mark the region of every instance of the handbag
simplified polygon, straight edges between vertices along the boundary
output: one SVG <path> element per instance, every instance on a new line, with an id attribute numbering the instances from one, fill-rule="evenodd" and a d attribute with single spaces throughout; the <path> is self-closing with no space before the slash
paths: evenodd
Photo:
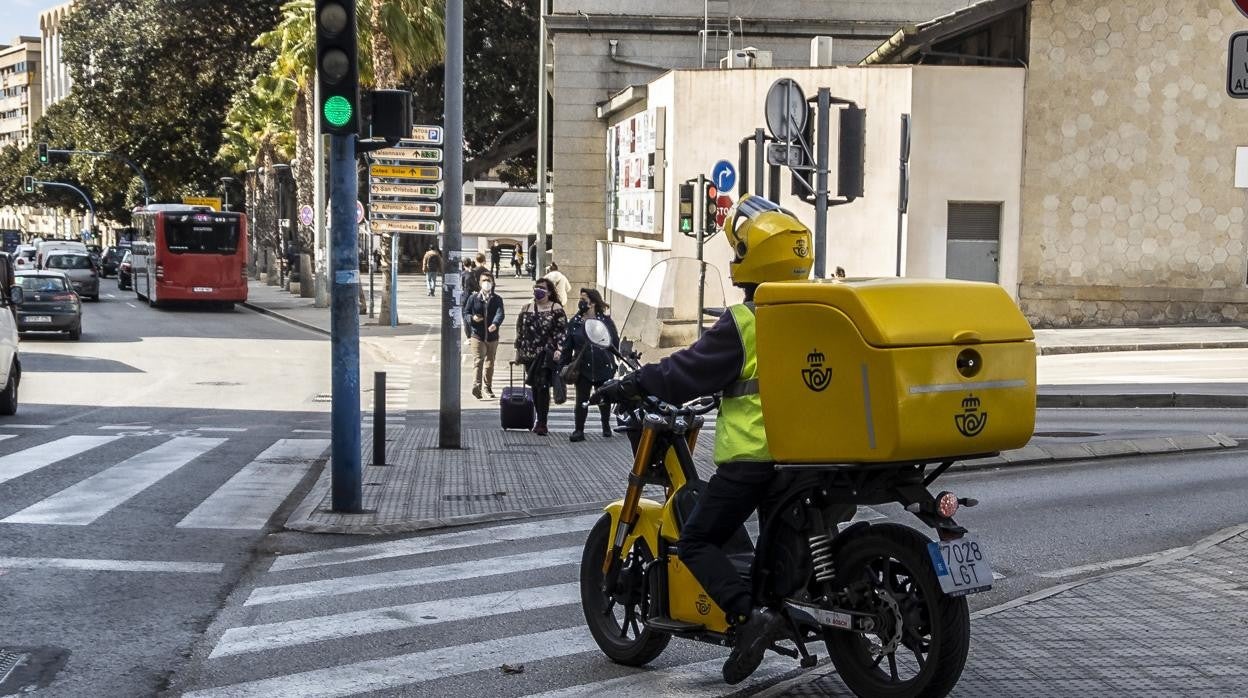
<path id="1" fill-rule="evenodd" d="M 581 360 L 588 345 L 584 345 L 573 353 L 569 363 L 560 368 L 560 377 L 567 383 L 575 384 L 579 378 Z"/>
<path id="2" fill-rule="evenodd" d="M 567 390 L 567 385 L 560 373 L 556 372 L 553 379 L 553 401 L 557 404 L 562 404 L 566 402 L 568 397 Z"/>

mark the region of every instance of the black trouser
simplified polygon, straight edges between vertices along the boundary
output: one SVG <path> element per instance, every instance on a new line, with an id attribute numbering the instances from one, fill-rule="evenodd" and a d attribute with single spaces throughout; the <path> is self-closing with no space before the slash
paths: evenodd
<path id="1" fill-rule="evenodd" d="M 551 401 L 551 388 L 549 385 L 533 386 L 534 402 L 537 414 L 537 423 L 540 425 L 546 425 Z"/>
<path id="2" fill-rule="evenodd" d="M 592 390 L 602 383 L 594 384 L 588 376 L 580 375 L 577 380 L 575 386 L 575 431 L 583 433 L 588 414 L 588 406 L 584 404 L 588 399 Z M 598 407 L 601 415 L 601 422 L 604 430 L 610 429 L 611 404 L 603 401 Z"/>
<path id="3" fill-rule="evenodd" d="M 693 512 L 680 533 L 679 556 L 713 600 L 728 616 L 731 622 L 751 613 L 753 606 L 750 588 L 744 582 L 723 549 L 724 545 L 767 497 L 770 483 L 776 474 L 773 463 L 734 462 L 720 465 L 699 497 Z"/>

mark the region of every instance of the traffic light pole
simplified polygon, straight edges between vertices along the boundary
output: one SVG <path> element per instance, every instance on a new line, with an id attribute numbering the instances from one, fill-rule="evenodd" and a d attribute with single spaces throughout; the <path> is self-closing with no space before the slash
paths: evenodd
<path id="1" fill-rule="evenodd" d="M 33 184 L 48 187 L 58 187 L 72 190 L 81 196 L 85 202 L 90 213 L 90 218 L 92 226 L 94 226 L 96 219 L 95 209 L 91 200 L 85 192 L 78 188 L 72 185 L 64 183 L 39 180 L 33 180 Z"/>
<path id="2" fill-rule="evenodd" d="M 331 294 L 331 367 L 332 381 L 331 414 L 332 510 L 341 513 L 359 513 L 362 509 L 362 478 L 358 293 L 360 281 L 356 226 L 356 206 L 358 185 L 355 154 L 355 136 L 335 134 L 331 136 L 330 182 Z"/>
<path id="3" fill-rule="evenodd" d="M 151 203 L 151 197 L 149 184 L 142 170 L 133 162 L 129 159 L 121 155 L 109 152 L 69 149 L 48 149 L 48 154 L 81 155 L 87 155 L 97 157 L 103 157 L 112 158 L 122 162 L 131 168 L 138 176 L 144 188 L 145 205 Z"/>
<path id="4" fill-rule="evenodd" d="M 445 14 L 445 118 L 444 159 L 445 163 L 444 216 L 444 283 L 441 325 L 441 351 L 439 447 L 443 449 L 461 449 L 460 323 L 461 319 L 461 295 L 467 289 L 459 288 L 458 279 L 447 282 L 447 277 L 458 274 L 462 243 L 463 171 L 463 30 L 463 0 L 447 0 Z M 539 254 L 545 237 L 539 234 Z"/>

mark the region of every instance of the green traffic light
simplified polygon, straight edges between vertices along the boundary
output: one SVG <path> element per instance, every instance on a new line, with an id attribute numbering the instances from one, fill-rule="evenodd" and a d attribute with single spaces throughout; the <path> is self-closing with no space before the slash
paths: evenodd
<path id="1" fill-rule="evenodd" d="M 340 95 L 335 95 L 326 100 L 323 107 L 323 113 L 327 121 L 332 125 L 336 127 L 341 127 L 347 124 L 351 120 L 353 108 L 350 101 Z"/>

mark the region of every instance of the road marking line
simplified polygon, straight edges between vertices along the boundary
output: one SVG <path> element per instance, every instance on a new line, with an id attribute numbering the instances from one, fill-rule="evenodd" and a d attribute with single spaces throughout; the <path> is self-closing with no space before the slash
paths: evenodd
<path id="1" fill-rule="evenodd" d="M 240 433 L 248 431 L 248 428 L 237 428 L 215 427 L 200 427 L 195 429 L 195 431 L 204 432 Z"/>
<path id="2" fill-rule="evenodd" d="M 450 581 L 459 581 L 484 577 L 511 574 L 580 563 L 582 546 L 575 546 L 427 567 L 405 569 L 379 573 L 256 588 L 243 605 L 248 606 L 387 589 L 408 588 Z"/>
<path id="3" fill-rule="evenodd" d="M 582 625 L 574 627 L 510 637 L 395 656 L 382 659 L 335 666 L 272 678 L 190 692 L 184 698 L 242 697 L 253 696 L 260 698 L 310 698 L 314 696 L 343 696 L 406 686 L 486 670 L 495 670 L 503 663 L 517 664 L 567 656 L 597 650 L 592 637 Z"/>
<path id="4" fill-rule="evenodd" d="M 14 438 L 17 436 L 13 434 L 3 434 L 5 435 L 0 435 L 0 441 L 6 440 L 9 439 Z"/>
<path id="5" fill-rule="evenodd" d="M 96 428 L 99 430 L 125 431 L 139 429 L 152 429 L 151 425 L 111 425 L 107 426 L 102 426 Z"/>
<path id="6" fill-rule="evenodd" d="M 63 460 L 116 440 L 121 437 L 113 436 L 94 436 L 76 435 L 63 438 L 0 457 L 0 484 L 7 481 L 45 467 L 55 462 Z"/>
<path id="7" fill-rule="evenodd" d="M 480 529 L 452 532 L 380 543 L 351 546 L 313 552 L 292 554 L 278 557 L 269 570 L 278 571 L 359 562 L 447 550 L 481 546 L 489 544 L 544 537 L 589 530 L 601 516 L 600 512 L 587 515 L 490 527 Z"/>
<path id="8" fill-rule="evenodd" d="M 0 557 L 0 568 L 47 569 L 61 569 L 130 572 L 159 572 L 204 573 L 215 574 L 223 571 L 224 563 L 218 563 L 92 559 L 8 557 Z"/>
<path id="9" fill-rule="evenodd" d="M 2 424 L 2 428 L 21 429 L 33 429 L 40 430 L 53 428 L 54 425 L 28 424 Z"/>
<path id="10" fill-rule="evenodd" d="M 364 610 L 230 629 L 224 633 L 209 657 L 213 658 L 264 651 L 318 642 L 421 627 L 445 623 L 580 603 L 579 582 L 555 585 Z"/>
<path id="11" fill-rule="evenodd" d="M 131 302 L 126 302 L 126 305 L 131 308 L 135 308 L 138 306 L 136 306 Z"/>
<path id="12" fill-rule="evenodd" d="M 276 442 L 240 470 L 179 522 L 175 527 L 244 530 L 260 530 L 299 482 L 317 458 L 331 445 L 329 439 L 284 439 Z"/>
<path id="13" fill-rule="evenodd" d="M 88 525 L 191 461 L 227 441 L 220 438 L 178 437 L 136 455 L 8 517 L 2 522 L 65 525 Z"/>
<path id="14" fill-rule="evenodd" d="M 292 432 L 294 433 L 317 434 L 330 434 L 333 432 L 330 430 L 314 429 L 293 429 Z"/>
<path id="15" fill-rule="evenodd" d="M 611 679 L 533 694 L 524 698 L 582 698 L 586 696 L 680 696 L 684 698 L 710 698 L 724 695 L 726 690 L 722 677 L 723 657 L 695 663 L 639 672 Z M 734 694 L 741 693 L 744 689 L 755 688 L 795 669 L 794 660 L 774 654 L 768 654 L 763 662 L 747 681 L 732 689 Z"/>
<path id="16" fill-rule="evenodd" d="M 1088 573 L 1108 570 L 1142 564 L 1153 560 L 1159 557 L 1184 549 L 1184 547 L 1178 547 L 1154 553 L 1062 569 L 1047 572 L 1037 573 L 1038 577 L 1058 579 Z"/>

